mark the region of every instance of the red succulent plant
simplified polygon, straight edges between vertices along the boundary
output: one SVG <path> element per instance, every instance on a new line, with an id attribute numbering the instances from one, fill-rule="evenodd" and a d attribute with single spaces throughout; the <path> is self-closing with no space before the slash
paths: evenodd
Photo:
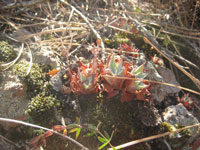
<path id="1" fill-rule="evenodd" d="M 191 97 L 190 97 L 188 93 L 186 94 L 185 94 L 180 98 L 179 96 L 177 99 L 178 102 L 183 104 L 183 105 L 186 109 L 191 110 L 194 106 L 194 102 L 193 102 Z"/>
<path id="2" fill-rule="evenodd" d="M 102 62 L 100 65 L 100 73 L 102 76 L 103 81 L 103 85 L 104 91 L 106 91 L 108 93 L 108 97 L 110 97 L 114 96 L 120 92 L 118 90 L 122 89 L 123 83 L 124 83 L 124 79 L 120 79 L 114 78 L 115 77 L 124 77 L 126 73 L 126 68 L 124 67 L 124 63 L 122 58 L 118 55 L 112 54 L 108 57 L 107 64 L 105 65 L 104 66 Z M 105 77 L 104 75 L 108 75 L 113 76 L 113 77 L 113 78 L 109 77 Z"/>
<path id="3" fill-rule="evenodd" d="M 80 63 L 80 67 L 78 67 L 77 72 L 69 70 L 68 74 L 71 82 L 70 83 L 71 91 L 75 94 L 90 94 L 97 93 L 99 89 L 99 78 L 102 82 L 102 90 L 108 93 L 108 98 L 110 98 L 116 95 L 121 91 L 122 93 L 121 101 L 124 102 L 124 101 L 128 102 L 132 100 L 133 96 L 135 96 L 139 100 L 147 100 L 147 96 L 151 95 L 150 94 L 148 90 L 149 86 L 150 87 L 149 83 L 143 81 L 143 80 L 147 75 L 147 73 L 145 73 L 145 63 L 139 66 L 135 64 L 135 62 L 131 63 L 123 60 L 123 58 L 119 55 L 113 54 L 109 55 L 105 65 L 102 60 L 100 64 L 98 57 L 97 59 L 98 51 L 98 47 L 94 47 L 92 50 L 93 56 L 94 54 L 93 60 L 89 63 L 85 65 L 81 62 L 78 63 Z M 130 46 L 126 45 L 123 45 L 123 47 L 130 51 Z M 127 79 L 127 77 L 129 78 L 131 79 Z"/>
<path id="4" fill-rule="evenodd" d="M 68 73 L 70 78 L 70 86 L 73 93 L 76 94 L 80 95 L 81 94 L 90 94 L 97 93 L 98 91 L 98 84 L 97 86 L 98 75 L 94 69 L 93 65 L 91 64 L 89 64 L 85 65 L 80 62 L 80 67 L 78 68 L 78 72 L 71 71 Z"/>

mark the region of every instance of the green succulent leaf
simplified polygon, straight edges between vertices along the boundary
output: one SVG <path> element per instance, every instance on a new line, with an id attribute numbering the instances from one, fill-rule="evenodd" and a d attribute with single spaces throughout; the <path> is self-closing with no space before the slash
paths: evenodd
<path id="1" fill-rule="evenodd" d="M 80 80 L 83 84 L 84 89 L 87 89 L 91 88 L 92 80 L 93 80 L 93 76 L 92 75 L 87 77 L 87 79 L 83 73 L 80 73 Z"/>
<path id="2" fill-rule="evenodd" d="M 113 55 L 112 54 L 109 64 L 109 68 L 112 74 L 115 75 L 121 76 L 124 72 L 123 63 L 122 65 L 123 61 L 121 59 L 120 62 L 116 62 L 115 59 L 118 57 Z M 117 58 L 120 59 L 120 58 L 121 57 Z"/>
<path id="3" fill-rule="evenodd" d="M 143 79 L 148 75 L 146 73 L 140 73 L 134 76 L 137 78 Z"/>
<path id="4" fill-rule="evenodd" d="M 143 64 L 138 67 L 137 68 L 137 69 L 132 71 L 131 74 L 135 75 L 136 78 L 141 78 L 142 79 L 146 77 L 147 75 L 148 74 L 144 73 L 144 64 Z"/>
<path id="5" fill-rule="evenodd" d="M 109 66 L 109 67 L 111 71 L 111 72 L 115 74 L 116 65 L 115 60 L 113 54 L 110 59 Z"/>
<path id="6" fill-rule="evenodd" d="M 69 124 L 67 127 L 67 129 L 71 129 L 79 127 L 79 125 L 77 124 Z"/>
<path id="7" fill-rule="evenodd" d="M 87 79 L 86 78 L 83 73 L 80 73 L 80 78 L 81 82 L 83 82 Z"/>
<path id="8" fill-rule="evenodd" d="M 140 90 L 148 87 L 150 85 L 147 85 L 140 81 L 135 81 L 135 85 L 134 83 L 135 86 L 135 90 Z"/>

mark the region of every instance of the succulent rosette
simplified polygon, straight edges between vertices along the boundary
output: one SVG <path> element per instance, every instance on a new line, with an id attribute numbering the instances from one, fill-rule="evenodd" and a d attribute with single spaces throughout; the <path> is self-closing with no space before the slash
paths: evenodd
<path id="1" fill-rule="evenodd" d="M 123 93 L 121 99 L 122 103 L 124 101 L 130 101 L 132 99 L 131 96 L 132 95 L 136 95 L 136 98 L 139 100 L 146 100 L 146 96 L 150 94 L 147 88 L 150 86 L 149 83 L 148 83 L 142 80 L 148 75 L 146 74 L 144 70 L 145 66 L 145 63 L 139 66 L 135 66 L 131 71 L 132 72 L 127 72 L 126 76 L 133 78 L 133 80 L 126 80 L 124 84 L 125 84 L 123 91 Z"/>
<path id="2" fill-rule="evenodd" d="M 78 72 L 76 73 L 72 71 L 69 73 L 71 73 L 70 78 L 71 81 L 70 84 L 71 89 L 74 94 L 79 94 L 77 95 L 84 94 L 90 94 L 97 93 L 98 91 L 98 87 L 97 82 L 98 76 L 96 72 L 91 64 L 83 65 L 80 61 L 80 67 L 78 68 Z"/>
<path id="3" fill-rule="evenodd" d="M 108 57 L 107 64 L 105 65 L 104 66 L 101 62 L 100 73 L 102 75 L 106 75 L 104 76 L 102 76 L 103 81 L 104 91 L 105 91 L 109 94 L 108 97 L 111 97 L 120 92 L 116 91 L 119 90 L 122 88 L 124 81 L 124 79 L 119 79 L 114 77 L 123 77 L 125 74 L 125 68 L 123 63 L 123 59 L 118 55 L 112 54 Z M 113 77 L 105 77 L 107 75 L 111 76 Z"/>

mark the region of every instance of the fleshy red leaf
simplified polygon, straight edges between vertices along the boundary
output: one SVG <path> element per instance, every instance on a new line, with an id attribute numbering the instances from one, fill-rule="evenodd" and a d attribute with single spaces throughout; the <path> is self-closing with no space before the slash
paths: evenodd
<path id="1" fill-rule="evenodd" d="M 31 139 L 30 144 L 34 146 L 38 144 L 38 143 L 41 139 L 42 136 L 40 135 L 37 136 Z"/>
<path id="2" fill-rule="evenodd" d="M 60 70 L 54 69 L 48 72 L 49 77 L 50 75 L 51 77 L 56 75 L 59 71 Z"/>
<path id="3" fill-rule="evenodd" d="M 132 99 L 133 94 L 125 92 L 123 92 L 120 100 L 122 102 L 130 102 Z"/>
<path id="4" fill-rule="evenodd" d="M 50 131 L 46 131 L 42 136 L 44 138 L 46 138 L 54 134 Z"/>
<path id="5" fill-rule="evenodd" d="M 115 90 L 113 91 L 109 93 L 108 92 L 107 98 L 111 98 L 117 95 L 118 93 L 119 95 L 119 91 Z"/>
<path id="6" fill-rule="evenodd" d="M 58 125 L 56 125 L 51 128 L 55 131 L 61 131 L 67 128 L 65 127 L 67 126 Z"/>

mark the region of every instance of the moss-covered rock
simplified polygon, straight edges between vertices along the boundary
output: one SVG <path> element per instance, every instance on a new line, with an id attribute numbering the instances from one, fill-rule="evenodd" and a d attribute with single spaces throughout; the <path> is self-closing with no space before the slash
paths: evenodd
<path id="1" fill-rule="evenodd" d="M 185 129 L 187 130 L 184 130 L 178 133 L 173 133 L 166 137 L 166 141 L 170 144 L 173 149 L 177 149 L 177 148 L 179 149 L 181 145 L 184 146 L 184 144 L 189 142 L 191 140 L 189 140 L 191 137 L 191 131 L 189 129 Z M 181 128 L 183 128 L 183 126 L 177 125 L 179 124 L 173 125 L 167 122 L 163 122 L 159 125 L 161 133 L 166 132 L 171 132 Z"/>
<path id="2" fill-rule="evenodd" d="M 60 108 L 61 103 L 61 101 L 57 98 L 62 99 L 62 94 L 59 93 L 53 90 L 53 88 L 49 83 L 48 79 L 46 76 L 46 70 L 47 66 L 42 65 L 35 63 L 32 64 L 29 74 L 27 74 L 28 66 L 29 68 L 29 63 L 25 61 L 22 61 L 14 66 L 13 69 L 14 73 L 19 77 L 20 77 L 22 81 L 26 84 L 27 90 L 28 96 L 29 94 L 29 99 L 31 100 L 26 111 L 25 111 L 27 115 L 31 117 L 34 121 L 38 121 L 43 124 L 54 118 L 55 114 L 55 110 Z"/>
<path id="3" fill-rule="evenodd" d="M 29 68 L 29 63 L 25 61 L 24 61 L 20 63 L 15 65 L 13 69 L 14 73 L 24 81 L 27 86 L 27 92 L 31 93 L 30 96 L 36 95 L 37 94 L 42 91 L 45 87 L 45 82 L 47 81 L 46 76 L 43 70 L 44 66 L 37 64 L 36 63 L 32 64 L 31 69 L 29 74 L 27 74 L 28 66 Z"/>
<path id="4" fill-rule="evenodd" d="M 167 131 L 171 132 L 177 129 L 171 124 L 166 122 L 163 122 L 159 125 L 161 130 L 165 132 L 169 132 Z"/>
<path id="5" fill-rule="evenodd" d="M 52 117 L 54 113 L 54 109 L 60 106 L 60 101 L 57 99 L 52 95 L 46 96 L 44 92 L 43 92 L 32 98 L 30 103 L 29 104 L 27 111 L 26 109 L 26 114 L 30 115 L 33 119 L 35 119 L 39 120 L 45 118 L 45 119 L 50 118 Z"/>
<path id="6" fill-rule="evenodd" d="M 17 55 L 16 54 L 14 50 L 13 49 L 13 48 L 8 42 L 4 41 L 0 41 L 0 62 L 9 62 L 15 59 Z"/>

